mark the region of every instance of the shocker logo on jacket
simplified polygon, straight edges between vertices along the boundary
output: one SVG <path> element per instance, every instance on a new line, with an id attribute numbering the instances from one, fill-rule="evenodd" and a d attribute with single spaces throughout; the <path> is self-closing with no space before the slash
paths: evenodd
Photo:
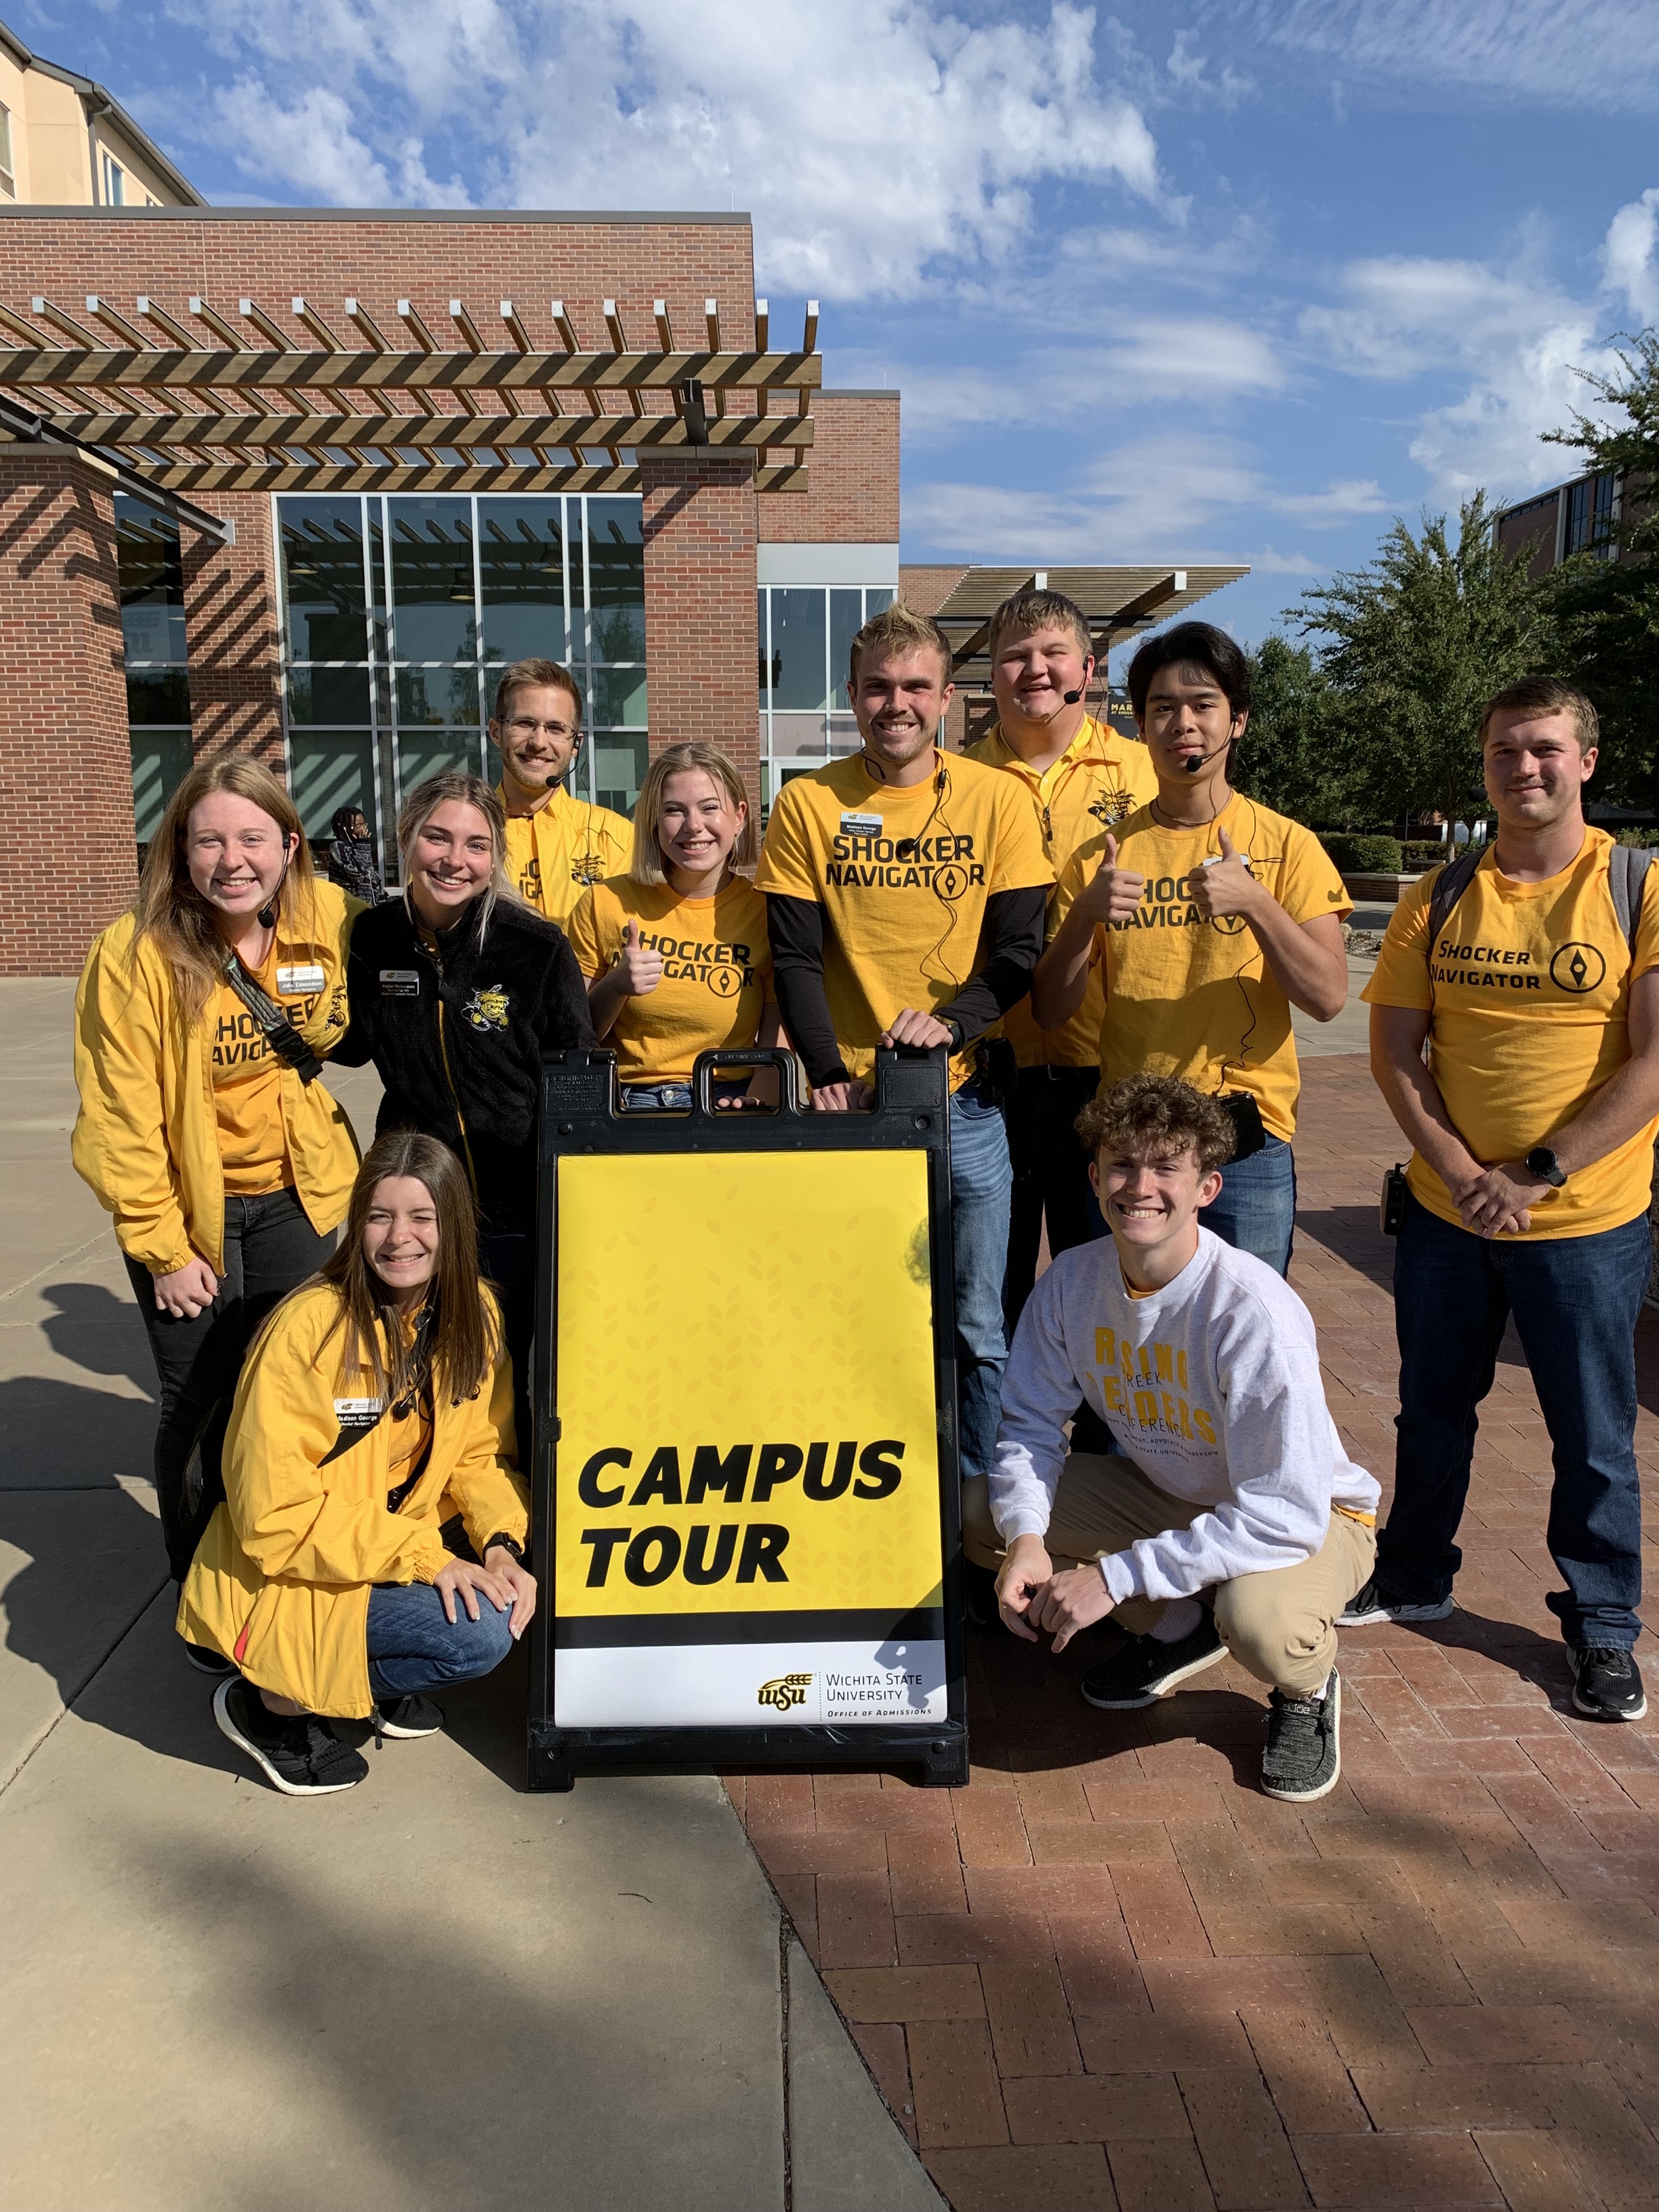
<path id="1" fill-rule="evenodd" d="M 1121 789 L 1099 792 L 1089 805 L 1087 813 L 1100 823 L 1108 830 L 1127 817 L 1134 809 L 1135 802 L 1130 791 Z"/>
<path id="2" fill-rule="evenodd" d="M 509 1001 L 507 993 L 500 987 L 478 987 L 465 1005 L 464 1012 L 471 1025 L 479 1031 L 505 1032 L 508 1029 Z"/>

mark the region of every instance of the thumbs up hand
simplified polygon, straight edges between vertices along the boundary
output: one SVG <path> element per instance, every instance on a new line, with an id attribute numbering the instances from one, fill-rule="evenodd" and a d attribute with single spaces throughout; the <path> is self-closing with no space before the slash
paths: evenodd
<path id="1" fill-rule="evenodd" d="M 1109 833 L 1105 836 L 1099 867 L 1079 900 L 1093 921 L 1109 925 L 1127 920 L 1140 903 L 1146 879 L 1133 871 L 1120 867 L 1116 838 Z"/>
<path id="2" fill-rule="evenodd" d="M 1208 920 L 1249 915 L 1267 894 L 1249 873 L 1250 854 L 1238 853 L 1225 827 L 1217 830 L 1220 856 L 1208 860 L 1193 872 L 1189 880 L 1191 899 L 1200 914 Z"/>
<path id="3" fill-rule="evenodd" d="M 644 995 L 654 991 L 663 979 L 664 960 L 660 953 L 642 945 L 638 920 L 629 916 L 625 925 L 623 943 L 615 957 L 614 966 L 621 974 L 629 995 Z"/>

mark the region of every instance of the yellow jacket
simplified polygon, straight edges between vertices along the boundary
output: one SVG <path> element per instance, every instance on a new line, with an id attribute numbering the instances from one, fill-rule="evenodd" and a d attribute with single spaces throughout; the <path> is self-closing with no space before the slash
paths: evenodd
<path id="1" fill-rule="evenodd" d="M 224 1197 L 206 1019 L 187 1025 L 169 964 L 150 937 L 134 946 L 136 915 L 129 911 L 101 933 L 89 951 L 76 997 L 74 1056 L 80 1107 L 72 1140 L 73 1165 L 114 1218 L 118 1243 L 125 1254 L 157 1274 L 172 1272 L 199 1253 L 217 1273 L 222 1271 Z M 344 1110 L 319 1080 L 307 1085 L 285 1066 L 279 1071 L 283 1119 L 298 1197 L 313 1229 L 325 1235 L 344 1218 L 360 1156 Z M 362 906 L 331 884 L 319 882 L 310 926 L 276 933 L 279 963 L 321 966 L 325 981 L 309 1018 L 295 1025 L 319 1057 L 325 1057 L 346 1034 L 346 950 L 352 921 Z"/>
<path id="2" fill-rule="evenodd" d="M 506 872 L 520 896 L 544 918 L 563 927 L 587 889 L 608 877 L 628 872 L 633 846 L 633 827 L 628 818 L 596 804 L 574 799 L 562 787 L 532 816 L 507 816 L 506 829 Z M 496 794 L 506 805 L 504 786 L 496 786 Z"/>
<path id="3" fill-rule="evenodd" d="M 1076 735 L 1060 758 L 1041 773 L 1029 765 L 1010 747 L 998 726 L 969 750 L 967 757 L 1012 775 L 1026 787 L 1038 815 L 1045 854 L 1058 873 L 1082 844 L 1119 823 L 1157 795 L 1157 779 L 1147 749 L 1139 740 L 1124 738 L 1110 726 L 1086 714 Z M 1002 1027 L 1020 1066 L 1097 1066 L 1104 1004 L 1098 969 L 1091 968 L 1083 1003 L 1060 1030 L 1043 1030 L 1035 1022 L 1028 998 L 1005 1016 Z"/>
<path id="4" fill-rule="evenodd" d="M 344 1370 L 343 1328 L 328 1334 L 341 1307 L 331 1285 L 301 1289 L 281 1306 L 241 1371 L 223 1450 L 227 1500 L 214 1512 L 182 1589 L 176 1624 L 182 1636 L 236 1660 L 247 1680 L 319 1714 L 362 1718 L 372 1711 L 366 1644 L 369 1591 L 375 1583 L 430 1583 L 450 1558 L 439 1526 L 459 1510 L 475 1550 L 500 1532 L 523 1544 L 529 1528 L 526 1494 L 515 1466 L 511 1364 L 504 1352 L 477 1396 L 456 1401 L 435 1390 L 432 1443 L 425 1470 L 395 1513 L 386 1510 L 393 1424 L 386 1416 L 331 1459 L 343 1436 L 337 1401 L 374 1399 L 369 1370 Z"/>

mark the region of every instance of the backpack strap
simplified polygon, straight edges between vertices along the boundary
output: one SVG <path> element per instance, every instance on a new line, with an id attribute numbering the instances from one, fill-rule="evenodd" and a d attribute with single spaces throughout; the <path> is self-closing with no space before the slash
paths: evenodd
<path id="1" fill-rule="evenodd" d="M 1609 887 L 1618 920 L 1630 951 L 1633 953 L 1647 873 L 1656 856 L 1652 848 L 1638 849 L 1615 844 L 1609 855 Z"/>
<path id="2" fill-rule="evenodd" d="M 1431 888 L 1428 905 L 1430 957 L 1431 961 L 1434 945 L 1451 913 L 1472 880 L 1486 848 L 1470 844 L 1459 856 L 1441 866 Z"/>

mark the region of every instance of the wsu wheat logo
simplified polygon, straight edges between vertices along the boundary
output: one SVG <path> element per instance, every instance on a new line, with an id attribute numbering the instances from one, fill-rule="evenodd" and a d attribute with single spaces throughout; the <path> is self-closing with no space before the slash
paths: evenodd
<path id="1" fill-rule="evenodd" d="M 810 1673 L 796 1673 L 776 1678 L 763 1685 L 757 1692 L 757 1704 L 783 1713 L 805 1704 L 806 1692 L 813 1679 Z"/>

